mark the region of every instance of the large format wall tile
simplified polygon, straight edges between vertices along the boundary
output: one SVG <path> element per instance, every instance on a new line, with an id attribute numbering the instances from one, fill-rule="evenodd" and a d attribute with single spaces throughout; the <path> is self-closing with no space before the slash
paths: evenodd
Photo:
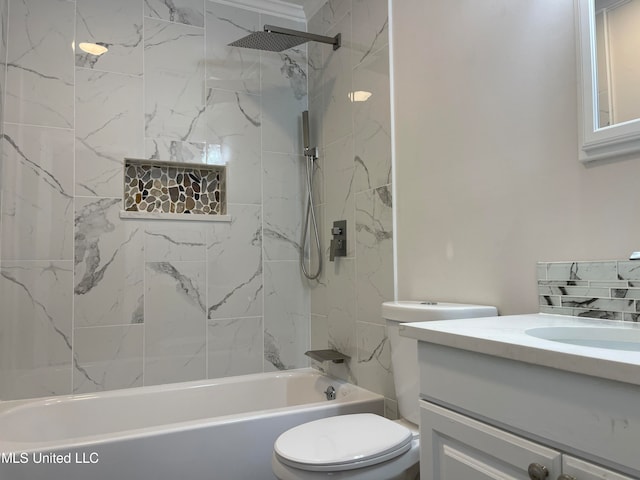
<path id="1" fill-rule="evenodd" d="M 353 91 L 366 91 L 372 94 L 365 102 L 353 102 L 353 112 L 355 177 L 354 182 L 356 191 L 360 191 L 374 188 L 391 183 L 391 144 L 389 76 L 388 48 L 383 49 L 368 56 L 366 60 L 354 69 L 353 82 Z"/>
<path id="2" fill-rule="evenodd" d="M 142 323 L 144 318 L 143 303 L 143 232 L 139 224 L 132 221 L 120 221 L 119 216 L 122 203 L 121 199 L 105 198 L 101 199 L 77 198 L 75 210 L 75 326 L 118 325 Z"/>
<path id="3" fill-rule="evenodd" d="M 322 87 L 321 83 L 323 72 L 324 62 L 323 54 L 324 44 L 313 42 L 307 43 L 308 55 L 308 91 L 309 103 L 316 98 L 322 93 Z M 307 27 L 310 33 L 324 35 L 323 13 L 321 8 L 309 21 Z M 310 110 L 313 114 L 314 110 L 311 108 Z M 321 112 L 315 111 L 318 114 Z"/>
<path id="4" fill-rule="evenodd" d="M 44 0 L 23 0 L 11 2 L 9 13 L 9 30 L 7 64 L 7 80 L 5 102 L 5 121 L 19 123 L 66 128 L 73 128 L 73 105 L 74 75 L 72 46 L 74 30 L 74 10 L 75 2 Z"/>
<path id="5" fill-rule="evenodd" d="M 142 11 L 139 1 L 123 0 L 76 0 L 76 19 L 75 62 L 76 66 L 104 71 L 124 73 L 135 75 L 142 75 L 143 41 L 143 24 Z M 98 44 L 108 48 L 107 52 L 98 56 L 83 51 L 79 45 L 84 42 Z"/>
<path id="6" fill-rule="evenodd" d="M 209 321 L 208 326 L 208 378 L 214 378 L 263 372 L 263 324 L 261 316 L 251 318 L 239 318 Z"/>
<path id="7" fill-rule="evenodd" d="M 322 75 L 322 83 L 324 104 L 323 113 L 323 122 L 324 140 L 327 145 L 347 135 L 352 133 L 352 103 L 349 96 L 353 90 L 352 83 L 351 40 L 351 15 L 348 14 L 332 29 L 327 34 L 331 36 L 341 32 L 343 45 L 340 49 L 333 51 L 331 46 L 327 45 L 323 46 L 324 69 Z"/>
<path id="8" fill-rule="evenodd" d="M 327 313 L 329 345 L 337 350 L 354 358 L 356 357 L 356 276 L 354 259 L 346 258 L 339 258 L 327 265 Z"/>
<path id="9" fill-rule="evenodd" d="M 372 190 L 356 194 L 356 259 L 357 281 L 357 321 L 384 324 L 380 311 L 380 306 L 383 302 L 393 300 L 393 247 L 392 198 L 390 185 Z"/>
<path id="10" fill-rule="evenodd" d="M 175 222 L 167 221 L 153 221 L 145 225 L 145 261 L 150 262 L 175 261 L 206 261 L 206 239 L 205 226 L 199 222 L 180 222 L 179 226 Z"/>
<path id="11" fill-rule="evenodd" d="M 365 323 L 357 322 L 356 333 L 357 341 L 356 376 L 358 380 L 358 384 L 364 388 L 380 393 L 386 397 L 396 399 L 392 372 L 390 343 L 385 326 Z"/>
<path id="12" fill-rule="evenodd" d="M 325 237 L 323 241 L 325 248 L 329 248 L 331 236 L 331 228 L 334 221 L 347 220 L 347 256 L 352 258 L 355 254 L 355 202 L 353 148 L 353 136 L 348 136 L 325 148 L 324 168 L 325 188 Z"/>
<path id="13" fill-rule="evenodd" d="M 388 44 L 388 9 L 387 0 L 353 0 L 353 16 L 352 49 L 353 47 L 352 58 L 353 64 L 356 65 L 367 59 L 369 55 L 376 52 L 380 49 Z"/>
<path id="14" fill-rule="evenodd" d="M 43 272 L 38 282 L 48 282 L 53 271 L 64 280 L 64 295 L 36 300 L 47 307 L 68 301 L 65 362 L 14 363 L 24 353 L 35 359 L 23 333 L 34 329 L 26 322 L 19 332 L 11 322 L 0 319 L 0 365 L 0 399 L 86 392 L 263 371 L 266 361 L 270 369 L 305 366 L 310 332 L 310 292 L 299 272 L 298 260 L 305 191 L 302 156 L 301 112 L 307 108 L 307 45 L 278 55 L 226 46 L 267 23 L 305 30 L 302 24 L 203 0 L 16 0 L 11 3 L 10 42 L 0 42 L 0 56 L 8 45 L 7 90 L 0 70 L 0 92 L 6 93 L 0 184 L 0 267 L 35 262 Z M 124 157 L 226 165 L 230 222 L 215 223 L 123 220 L 118 217 L 122 206 Z M 43 330 L 29 339 L 45 356 L 55 352 L 61 335 Z M 16 300 L 18 285 L 2 275 L 0 283 L 2 306 Z M 103 43 L 109 52 L 95 58 L 78 49 L 79 42 Z M 268 311 L 264 316 L 264 259 L 287 260 L 270 263 Z M 321 147 L 322 123 L 312 124 L 312 141 Z M 323 158 L 317 162 L 316 184 L 321 191 Z M 0 0 L 0 23 L 9 10 L 6 0 Z M 316 109 L 323 110 L 323 95 L 316 95 Z M 328 331 L 325 317 L 316 330 Z M 30 316 L 20 307 L 21 323 Z M 269 237 L 263 251 L 263 231 Z"/>
<path id="15" fill-rule="evenodd" d="M 145 8 L 145 15 L 149 17 L 200 27 L 204 27 L 204 3 L 209 3 L 201 0 L 144 0 Z"/>
<path id="16" fill-rule="evenodd" d="M 296 155 L 289 155 L 265 153 L 263 157 L 263 166 L 264 174 L 263 181 L 264 231 L 265 255 L 267 260 L 298 260 L 301 246 L 301 241 L 303 214 L 305 206 L 304 157 Z"/>
<path id="17" fill-rule="evenodd" d="M 324 31 L 326 32 L 334 26 L 339 21 L 343 19 L 345 15 L 349 14 L 352 10 L 352 0 L 328 0 L 321 9 L 323 19 Z"/>
<path id="18" fill-rule="evenodd" d="M 165 161 L 193 163 L 212 163 L 207 160 L 207 147 L 205 142 L 186 142 L 178 140 L 165 138 L 147 138 L 145 141 L 145 151 L 144 158 L 148 159 Z"/>
<path id="19" fill-rule="evenodd" d="M 380 303 L 393 297 L 392 215 L 390 191 L 391 173 L 388 44 L 386 0 L 329 0 L 309 23 L 309 29 L 327 35 L 342 34 L 343 47 L 336 51 L 323 44 L 321 53 L 310 48 L 309 93 L 312 125 L 320 124 L 319 133 L 321 158 L 319 175 L 324 233 L 323 242 L 327 258 L 330 238 L 329 230 L 334 220 L 348 220 L 348 258 L 338 258 L 334 263 L 328 262 L 319 283 L 312 287 L 312 346 L 319 348 L 326 344 L 353 357 L 349 363 L 326 366 L 329 373 L 364 386 L 386 396 L 387 416 L 397 416 L 386 329 L 380 314 Z M 351 102 L 350 94 L 354 91 L 366 91 L 372 94 L 366 102 Z"/>
<path id="20" fill-rule="evenodd" d="M 218 148 L 221 158 L 217 161 L 227 166 L 228 203 L 261 204 L 261 182 L 262 178 L 261 157 L 261 126 L 260 97 L 242 93 L 219 90 L 213 90 L 208 94 L 207 118 L 208 141 L 211 149 Z"/>
<path id="21" fill-rule="evenodd" d="M 206 378 L 206 345 L 205 264 L 201 262 L 177 262 L 147 262 L 145 272 L 145 367 L 144 384 L 150 385 Z"/>
<path id="22" fill-rule="evenodd" d="M 71 261 L 4 262 L 0 270 L 0 304 L 2 308 L 2 321 L 0 325 L 0 364 L 6 383 L 0 384 L 0 397 L 4 400 L 16 398 L 70 393 L 70 383 L 72 364 L 72 297 L 73 267 Z"/>
<path id="23" fill-rule="evenodd" d="M 208 298 L 208 319 L 217 319 L 262 316 L 263 290 L 263 276 L 261 207 L 252 205 L 228 205 L 228 212 L 233 220 L 227 224 L 217 224 L 209 231 L 207 240 Z"/>
<path id="24" fill-rule="evenodd" d="M 143 386 L 143 325 L 128 325 L 123 326 L 92 327 L 76 329 L 74 333 L 74 352 L 77 362 L 73 380 L 73 393 L 82 393 Z"/>
<path id="25" fill-rule="evenodd" d="M 132 76 L 78 69 L 76 73 L 76 152 L 75 171 L 76 195 L 117 197 L 123 194 L 122 171 L 125 157 L 140 158 L 143 154 L 143 126 L 141 120 L 143 113 L 142 100 L 143 96 L 142 79 Z"/>
<path id="26" fill-rule="evenodd" d="M 311 350 L 324 349 L 329 349 L 328 325 L 327 316 L 317 315 L 312 313 L 311 316 L 310 330 L 311 336 L 311 344 L 310 346 Z"/>
<path id="27" fill-rule="evenodd" d="M 0 0 L 0 98 L 4 99 L 0 103 L 0 136 L 4 131 L 3 125 L 4 121 L 4 100 L 6 75 L 7 35 L 8 7 L 8 0 Z M 0 193 L 2 188 L 2 167 L 0 164 Z M 1 210 L 1 197 L 0 199 L 0 212 Z"/>
<path id="28" fill-rule="evenodd" d="M 329 260 L 329 247 L 327 235 L 325 233 L 326 223 L 324 219 L 324 215 L 325 205 L 320 205 L 315 207 L 316 213 L 316 218 L 320 240 L 320 253 L 316 247 L 315 233 L 310 222 L 310 228 L 307 247 L 310 264 L 309 272 L 314 275 L 317 271 L 318 265 L 320 258 L 322 259 L 322 267 L 320 271 L 320 275 L 315 279 L 306 282 L 307 287 L 310 291 L 311 299 L 311 313 L 323 316 L 327 316 L 327 270 L 332 264 Z"/>
<path id="29" fill-rule="evenodd" d="M 144 65 L 146 138 L 164 137 L 186 141 L 204 141 L 203 134 L 204 113 L 206 104 L 204 90 L 204 29 L 157 20 L 146 19 L 144 30 Z"/>
<path id="30" fill-rule="evenodd" d="M 307 75 L 306 44 L 296 47 L 280 52 L 262 52 L 261 57 L 263 140 L 262 146 L 264 151 L 285 153 L 302 154 L 301 113 L 308 107 L 307 96 Z M 297 30 L 305 30 L 304 24 L 263 16 L 263 22 Z"/>
<path id="31" fill-rule="evenodd" d="M 73 134 L 72 130 L 5 124 L 5 133 L 2 144 L 3 155 L 2 258 L 12 260 L 73 259 Z"/>
<path id="32" fill-rule="evenodd" d="M 298 262 L 265 262 L 265 298 L 264 341 L 265 371 L 271 371 L 303 367 L 308 365 L 308 360 L 303 353 L 309 349 L 309 337 L 310 333 L 309 294 L 301 280 L 300 268 Z"/>
<path id="33" fill-rule="evenodd" d="M 207 87 L 256 94 L 260 94 L 260 52 L 256 50 L 226 46 L 230 43 L 260 29 L 258 13 L 212 2 L 206 2 L 206 35 L 207 39 L 206 50 L 206 65 Z"/>

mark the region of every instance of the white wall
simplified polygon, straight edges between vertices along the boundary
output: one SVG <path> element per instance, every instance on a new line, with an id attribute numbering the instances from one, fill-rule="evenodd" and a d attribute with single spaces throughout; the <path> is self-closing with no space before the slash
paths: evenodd
<path id="1" fill-rule="evenodd" d="M 406 299 L 428 299 L 495 304 L 503 315 L 537 311 L 536 261 L 619 259 L 640 248 L 640 187 L 640 158 L 585 167 L 578 161 L 575 35 L 572 0 L 485 0 L 394 0 L 392 8 L 393 32 L 396 169 L 398 298 Z"/>

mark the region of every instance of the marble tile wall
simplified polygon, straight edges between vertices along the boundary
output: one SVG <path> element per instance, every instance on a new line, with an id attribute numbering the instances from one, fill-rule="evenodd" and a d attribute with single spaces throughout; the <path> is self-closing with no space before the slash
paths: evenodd
<path id="1" fill-rule="evenodd" d="M 387 0 L 330 0 L 309 22 L 309 31 L 329 35 L 342 34 L 343 47 L 334 52 L 330 46 L 315 44 L 309 45 L 309 109 L 311 114 L 312 142 L 321 148 L 316 173 L 316 201 L 319 206 L 323 246 L 329 246 L 331 223 L 336 220 L 348 220 L 347 256 L 329 263 L 327 247 L 324 253 L 326 269 L 319 280 L 311 288 L 311 341 L 314 348 L 335 348 L 353 357 L 349 364 L 325 367 L 331 372 L 385 396 L 388 417 L 397 416 L 389 340 L 380 310 L 381 302 L 393 299 L 393 229 L 392 212 L 388 29 Z M 363 102 L 351 102 L 350 93 L 355 91 L 371 92 L 369 99 Z"/>
<path id="2" fill-rule="evenodd" d="M 1 139 L 4 134 L 4 98 L 6 71 L 6 66 L 4 62 L 1 62 L 2 59 L 6 58 L 7 32 L 8 0 L 0 0 L 0 137 Z M 0 162 L 0 213 L 2 210 L 2 194 L 3 162 Z M 0 159 L 2 155 L 2 142 L 0 142 Z M 2 241 L 0 235 L 0 248 L 1 250 Z M 0 232 L 1 230 L 1 214 L 0 216 Z"/>
<path id="3" fill-rule="evenodd" d="M 225 45 L 268 22 L 305 30 L 306 25 L 204 0 L 0 0 L 1 62 L 2 111 L 0 241 L 0 399 L 8 399 L 96 391 L 306 366 L 305 350 L 309 348 L 310 290 L 299 274 L 297 253 L 300 245 L 304 186 L 301 167 L 300 113 L 307 108 L 307 46 L 279 54 L 229 48 Z M 227 165 L 227 222 L 182 222 L 121 219 L 124 157 Z M 84 41 L 109 48 L 101 57 L 86 53 L 78 47 Z"/>
<path id="4" fill-rule="evenodd" d="M 635 322 L 640 321 L 640 261 L 602 261 L 600 262 L 566 262 L 538 263 L 538 288 L 540 312 L 554 314 L 579 316 Z"/>

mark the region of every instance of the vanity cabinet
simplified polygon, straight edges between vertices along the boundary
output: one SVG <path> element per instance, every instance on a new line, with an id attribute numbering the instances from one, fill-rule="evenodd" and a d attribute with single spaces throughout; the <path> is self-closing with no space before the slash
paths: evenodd
<path id="1" fill-rule="evenodd" d="M 565 476 L 559 480 L 634 480 L 633 477 L 623 475 L 601 467 L 589 462 L 584 461 L 573 457 L 569 455 L 563 455 L 562 469 Z"/>
<path id="2" fill-rule="evenodd" d="M 421 440 L 421 480 L 529 479 L 528 467 L 533 464 L 543 465 L 549 473 L 543 480 L 629 480 L 640 480 L 640 385 L 583 374 L 446 345 L 421 341 L 417 344 L 420 373 Z M 640 368 L 635 367 L 629 373 L 640 374 Z M 539 358 L 546 359 L 548 353 L 542 352 Z"/>
<path id="3" fill-rule="evenodd" d="M 562 458 L 559 452 L 435 405 L 421 400 L 420 404 L 421 422 L 421 480 L 486 480 L 499 478 L 516 480 L 529 478 L 528 469 L 531 465 L 541 471 L 545 468 L 549 472 L 548 478 L 555 479 L 561 474 Z"/>
<path id="4" fill-rule="evenodd" d="M 517 480 L 530 478 L 537 480 L 634 480 L 629 476 L 625 476 L 521 437 L 431 403 L 420 400 L 421 420 L 421 480 Z"/>

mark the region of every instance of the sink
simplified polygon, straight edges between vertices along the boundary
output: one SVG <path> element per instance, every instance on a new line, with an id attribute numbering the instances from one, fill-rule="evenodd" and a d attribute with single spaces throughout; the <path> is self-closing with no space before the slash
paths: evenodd
<path id="1" fill-rule="evenodd" d="M 613 350 L 632 351 L 636 351 L 640 352 L 640 328 L 600 326 L 552 326 L 548 327 L 538 327 L 525 330 L 525 334 L 534 337 L 546 340 L 568 344 L 607 349 Z"/>

